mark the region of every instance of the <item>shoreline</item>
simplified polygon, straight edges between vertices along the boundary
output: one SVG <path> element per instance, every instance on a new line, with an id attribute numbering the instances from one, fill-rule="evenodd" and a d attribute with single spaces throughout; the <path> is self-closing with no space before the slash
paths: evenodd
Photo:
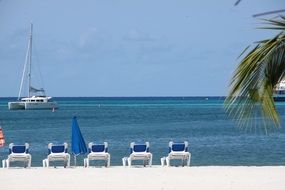
<path id="1" fill-rule="evenodd" d="M 0 169 L 1 189 L 26 189 L 30 190 L 43 189 L 64 189 L 69 188 L 74 189 L 85 188 L 126 190 L 129 189 L 157 189 L 161 190 L 182 189 L 213 189 L 226 190 L 230 189 L 235 190 L 245 189 L 274 190 L 284 189 L 285 183 L 285 166 L 201 166 L 179 167 L 163 167 L 156 165 L 151 167 L 141 167 L 139 166 L 130 168 L 121 166 L 111 166 L 110 168 L 100 167 L 92 167 L 88 168 L 78 167 L 62 168 L 64 167 L 50 168 L 33 167 L 25 169 L 19 168 Z"/>

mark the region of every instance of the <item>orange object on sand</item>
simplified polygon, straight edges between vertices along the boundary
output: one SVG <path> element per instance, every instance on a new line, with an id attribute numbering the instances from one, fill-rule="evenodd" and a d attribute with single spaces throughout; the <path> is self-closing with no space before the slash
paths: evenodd
<path id="1" fill-rule="evenodd" d="M 3 147 L 5 144 L 5 139 L 2 128 L 0 126 L 0 147 Z"/>

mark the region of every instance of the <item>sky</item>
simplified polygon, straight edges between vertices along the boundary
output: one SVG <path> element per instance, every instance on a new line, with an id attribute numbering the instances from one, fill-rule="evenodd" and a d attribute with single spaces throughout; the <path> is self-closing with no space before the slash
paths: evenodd
<path id="1" fill-rule="evenodd" d="M 253 18 L 252 14 L 285 8 L 285 0 L 242 0 L 238 6 L 234 6 L 236 0 L 80 0 L 47 0 L 43 1 L 35 0 L 0 0 L 0 97 L 17 97 L 19 89 L 25 60 L 31 21 L 34 25 L 33 40 L 33 68 L 32 79 L 36 87 L 45 87 L 47 95 L 57 97 L 93 97 L 134 96 L 224 96 L 228 94 L 230 79 L 239 62 L 238 57 L 244 48 L 256 41 L 274 36 L 276 32 L 256 28 L 263 26 L 260 18 Z M 263 18 L 270 18 L 275 15 L 271 15 Z"/>

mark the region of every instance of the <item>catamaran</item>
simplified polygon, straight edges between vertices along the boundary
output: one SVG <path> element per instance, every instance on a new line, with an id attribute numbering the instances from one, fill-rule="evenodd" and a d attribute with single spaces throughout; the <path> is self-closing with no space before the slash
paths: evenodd
<path id="1" fill-rule="evenodd" d="M 53 101 L 52 102 L 52 97 L 46 96 L 45 91 L 43 88 L 39 88 L 39 89 L 32 86 L 31 76 L 32 62 L 32 50 L 33 30 L 33 24 L 31 23 L 30 33 L 27 52 L 26 57 L 23 73 L 21 83 L 17 101 L 12 102 L 8 102 L 8 108 L 12 110 L 17 109 L 23 109 L 27 110 L 36 109 L 51 109 L 53 110 L 58 108 L 58 106 L 57 102 Z M 21 97 L 23 93 L 23 86 L 25 78 L 27 78 L 28 88 L 28 97 Z"/>

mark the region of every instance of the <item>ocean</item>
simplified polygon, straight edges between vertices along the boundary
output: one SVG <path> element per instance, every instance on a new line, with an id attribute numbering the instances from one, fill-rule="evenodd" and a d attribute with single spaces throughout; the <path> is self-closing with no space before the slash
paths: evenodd
<path id="1" fill-rule="evenodd" d="M 9 143 L 22 143 L 26 142 L 30 144 L 30 152 L 32 156 L 32 166 L 42 166 L 42 160 L 47 157 L 47 144 L 51 142 L 56 143 L 67 142 L 70 146 L 71 140 L 71 128 L 73 116 L 77 116 L 78 122 L 86 143 L 91 142 L 108 142 L 111 156 L 111 165 L 122 165 L 121 158 L 128 155 L 130 142 L 141 142 L 146 141 L 150 142 L 150 150 L 153 154 L 153 164 L 160 164 L 160 158 L 167 155 L 169 140 L 180 141 L 187 140 L 190 145 L 189 149 L 192 155 L 191 166 L 207 166 L 218 165 L 236 166 L 243 165 L 247 166 L 280 165 L 285 165 L 285 131 L 284 127 L 285 119 L 285 103 L 276 103 L 280 114 L 282 127 L 273 133 L 265 134 L 263 130 L 244 131 L 238 128 L 235 121 L 229 118 L 224 108 L 224 97 L 162 97 L 100 98 L 96 97 L 84 98 L 78 97 L 76 98 L 55 98 L 60 108 L 54 112 L 50 110 L 8 110 L 7 103 L 16 98 L 0 98 L 0 122 L 6 138 L 6 146 L 0 149 L 0 160 L 7 157 Z M 82 155 L 77 157 L 77 165 L 83 165 L 83 158 L 87 155 Z"/>

